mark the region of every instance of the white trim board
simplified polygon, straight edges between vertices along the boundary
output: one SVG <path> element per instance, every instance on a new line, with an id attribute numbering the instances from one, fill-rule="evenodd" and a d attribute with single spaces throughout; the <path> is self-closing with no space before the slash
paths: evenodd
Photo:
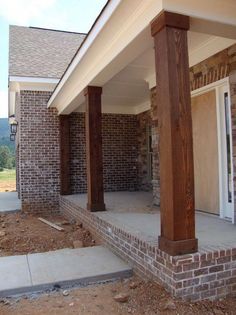
<path id="1" fill-rule="evenodd" d="M 222 104 L 223 100 L 222 95 L 227 90 L 229 99 L 229 104 L 230 104 L 229 77 L 227 77 L 195 90 L 191 92 L 191 97 L 199 96 L 200 95 L 212 90 L 215 90 L 216 96 L 217 121 L 217 130 L 218 146 L 219 174 L 219 188 L 220 196 L 219 194 L 220 214 L 220 218 L 225 218 L 224 206 L 224 198 L 223 193 L 224 195 L 223 178 L 223 164 L 225 164 L 222 151 L 222 141 L 223 137 L 222 132 L 222 120 L 226 119 L 222 115 Z M 233 170 L 232 142 L 232 134 L 231 119 L 230 120 L 230 135 L 231 157 L 231 169 Z M 234 198 L 232 198 L 232 223 L 234 223 Z M 232 189 L 232 193 L 234 193 L 234 189 L 233 176 L 231 181 Z M 231 112 L 230 113 L 229 112 L 231 118 Z M 230 110 L 230 105 L 229 107 Z"/>
<path id="2" fill-rule="evenodd" d="M 29 83 L 42 83 L 57 84 L 59 81 L 59 77 L 58 79 L 54 78 L 38 77 L 34 77 L 16 76 L 9 76 L 9 82 L 17 82 L 22 83 L 20 82 Z"/>

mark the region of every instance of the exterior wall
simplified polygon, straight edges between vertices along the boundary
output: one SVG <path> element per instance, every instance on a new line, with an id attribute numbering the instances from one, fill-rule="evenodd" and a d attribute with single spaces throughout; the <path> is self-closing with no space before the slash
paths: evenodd
<path id="1" fill-rule="evenodd" d="M 234 222 L 236 225 L 236 45 L 234 45 L 228 50 L 229 60 L 229 76 L 230 86 L 231 106 L 231 120 L 232 128 L 233 158 L 233 170 L 234 178 L 233 176 L 234 186 L 234 203 L 235 207 L 234 214 Z"/>
<path id="2" fill-rule="evenodd" d="M 236 222 L 236 150 L 236 45 L 234 45 L 229 48 L 222 51 L 194 66 L 190 68 L 190 86 L 192 91 L 224 78 L 229 77 L 230 84 L 231 102 L 231 115 L 232 131 L 233 149 L 234 181 L 234 199 L 235 209 L 234 213 L 235 221 Z M 160 187 L 159 170 L 158 147 L 158 139 L 159 135 L 158 130 L 158 122 L 156 110 L 157 110 L 156 97 L 156 92 L 154 87 L 151 91 L 151 102 L 153 126 L 153 173 L 153 191 L 155 203 L 159 204 L 160 200 Z"/>
<path id="3" fill-rule="evenodd" d="M 15 146 L 16 172 L 16 188 L 18 195 L 19 200 L 20 198 L 20 186 L 21 188 L 20 181 L 20 166 L 19 157 L 20 151 L 19 153 L 20 143 L 20 128 L 21 130 L 20 121 L 20 93 L 16 93 L 16 107 L 15 118 L 18 123 L 17 130 L 17 132 L 15 140 Z"/>
<path id="4" fill-rule="evenodd" d="M 45 213 L 59 211 L 60 165 L 59 138 L 59 120 L 55 109 L 47 109 L 47 101 L 50 96 L 50 92 L 21 91 L 20 96 L 20 137 L 19 158 L 20 162 L 19 167 L 21 188 L 20 193 L 22 204 L 22 210 L 27 212 L 38 213 Z"/>
<path id="5" fill-rule="evenodd" d="M 71 149 L 70 156 L 70 167 L 71 189 L 71 194 L 80 193 L 85 193 L 87 190 L 86 164 L 86 153 L 85 130 L 85 117 L 84 113 L 72 113 L 70 116 L 70 151 Z"/>
<path id="6" fill-rule="evenodd" d="M 202 299 L 209 299 L 221 298 L 228 296 L 236 295 L 236 248 L 226 248 L 226 246 L 205 248 L 200 248 L 198 253 L 179 256 L 171 256 L 160 250 L 155 242 L 149 243 L 136 236 L 129 233 L 124 230 L 113 225 L 98 217 L 97 215 L 79 207 L 78 205 L 68 200 L 65 196 L 60 196 L 60 209 L 63 215 L 69 218 L 73 218 L 80 221 L 87 228 L 97 237 L 103 241 L 113 252 L 131 264 L 135 272 L 144 278 L 153 280 L 162 283 L 167 290 L 177 297 L 180 297 L 186 300 L 195 301 Z"/>
<path id="7" fill-rule="evenodd" d="M 20 178 L 19 163 L 19 146 L 18 144 L 15 151 L 15 155 L 16 171 L 16 190 L 18 194 L 18 198 L 20 199 Z"/>
<path id="8" fill-rule="evenodd" d="M 156 205 L 160 205 L 160 175 L 159 154 L 159 137 L 158 124 L 157 103 L 156 92 L 156 88 L 154 88 L 150 91 L 151 107 L 152 127 L 152 138 L 153 158 L 153 182 L 152 180 L 153 186 L 153 200 Z"/>
<path id="9" fill-rule="evenodd" d="M 137 121 L 135 115 L 103 114 L 102 117 L 103 154 L 104 188 L 105 191 L 112 191 L 133 190 L 137 190 Z M 71 177 L 72 193 L 81 193 L 86 192 L 86 160 L 85 137 L 85 118 L 84 113 L 74 113 L 70 115 L 71 128 L 70 132 L 71 150 Z"/>
<path id="10" fill-rule="evenodd" d="M 149 176 L 148 171 L 148 150 L 147 127 L 152 125 L 151 114 L 150 110 L 137 115 L 138 129 L 137 128 L 138 138 L 138 188 L 141 190 L 152 190 L 152 180 Z"/>

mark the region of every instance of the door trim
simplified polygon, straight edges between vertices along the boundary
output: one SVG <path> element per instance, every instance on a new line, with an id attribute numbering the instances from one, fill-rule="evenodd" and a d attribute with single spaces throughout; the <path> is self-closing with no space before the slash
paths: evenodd
<path id="1" fill-rule="evenodd" d="M 218 149 L 219 173 L 219 203 L 220 207 L 219 211 L 220 215 L 220 218 L 225 218 L 226 216 L 224 211 L 223 196 L 224 191 L 223 186 L 223 161 L 221 149 L 222 147 L 222 133 L 221 129 L 222 125 L 221 111 L 222 103 L 224 92 L 228 92 L 229 105 L 231 104 L 229 84 L 229 78 L 227 77 L 195 90 L 191 92 L 191 97 L 194 97 L 203 94 L 212 90 L 215 90 L 216 96 L 216 102 L 217 124 L 217 131 L 218 145 L 219 151 Z M 232 192 L 234 195 L 233 174 L 233 167 L 232 144 L 232 126 L 231 119 L 229 119 L 230 129 L 230 140 L 231 162 L 232 177 L 231 182 L 232 188 Z M 234 215 L 233 211 L 234 207 L 234 198 L 232 198 L 232 223 L 234 223 Z M 229 114 L 231 118 L 231 106 L 229 106 Z"/>

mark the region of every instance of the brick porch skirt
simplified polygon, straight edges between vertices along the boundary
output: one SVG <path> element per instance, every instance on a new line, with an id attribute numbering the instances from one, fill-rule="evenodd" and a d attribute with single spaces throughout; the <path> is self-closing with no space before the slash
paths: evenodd
<path id="1" fill-rule="evenodd" d="M 144 241 L 136 236 L 132 235 L 124 230 L 115 226 L 96 216 L 96 213 L 92 213 L 80 207 L 75 203 L 60 195 L 60 211 L 66 218 L 79 220 L 87 228 L 91 231 L 91 233 L 109 247 L 112 251 L 130 264 L 136 273 L 145 279 L 150 279 L 162 284 L 172 295 L 183 298 L 184 300 L 195 301 L 203 299 L 214 299 L 229 296 L 236 295 L 236 248 L 216 248 L 210 247 L 194 254 L 179 256 L 171 256 L 159 250 L 157 244 Z"/>

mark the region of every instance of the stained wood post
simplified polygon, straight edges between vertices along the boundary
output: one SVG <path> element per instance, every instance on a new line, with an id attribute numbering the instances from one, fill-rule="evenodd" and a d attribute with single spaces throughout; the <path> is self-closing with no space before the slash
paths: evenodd
<path id="1" fill-rule="evenodd" d="M 70 129 L 69 116 L 67 115 L 60 115 L 59 117 L 60 131 L 60 194 L 63 195 L 67 195 L 71 194 L 70 172 Z"/>
<path id="2" fill-rule="evenodd" d="M 102 88 L 94 86 L 89 86 L 84 90 L 84 94 L 86 99 L 86 149 L 87 173 L 87 192 L 88 196 L 87 209 L 91 211 L 104 211 L 105 209 L 104 199 L 103 178 L 103 170 L 102 147 L 102 127 L 101 100 Z"/>
<path id="3" fill-rule="evenodd" d="M 159 150 L 160 152 L 160 192 L 161 214 L 161 234 L 159 237 L 159 245 L 160 249 L 172 255 L 179 255 L 189 253 L 196 252 L 198 247 L 198 242 L 195 236 L 194 182 L 192 132 L 191 105 L 188 56 L 187 31 L 189 28 L 189 17 L 183 15 L 162 11 L 151 24 L 151 31 L 154 38 L 157 88 L 158 120 L 159 124 L 160 136 Z"/>

